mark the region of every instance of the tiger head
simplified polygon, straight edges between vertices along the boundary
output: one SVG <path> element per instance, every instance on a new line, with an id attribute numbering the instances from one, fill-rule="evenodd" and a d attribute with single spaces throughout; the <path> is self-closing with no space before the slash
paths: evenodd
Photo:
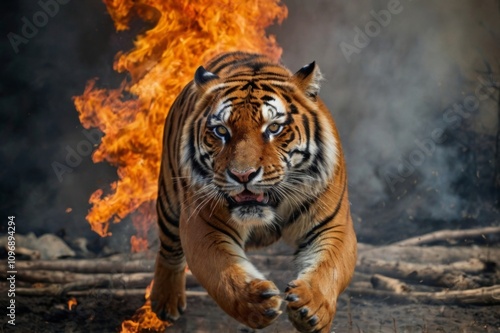
<path id="1" fill-rule="evenodd" d="M 329 113 L 317 96 L 321 77 L 319 69 L 314 62 L 305 66 L 293 75 L 281 65 L 275 65 L 256 71 L 245 68 L 227 73 L 212 73 L 200 66 L 196 72 L 192 89 L 196 90 L 198 97 L 193 114 L 183 129 L 182 154 L 182 164 L 191 183 L 201 198 L 199 202 L 222 205 L 228 209 L 233 222 L 242 225 L 271 225 L 285 219 L 291 208 L 302 205 L 323 190 L 333 174 L 339 150 L 335 131 Z"/>

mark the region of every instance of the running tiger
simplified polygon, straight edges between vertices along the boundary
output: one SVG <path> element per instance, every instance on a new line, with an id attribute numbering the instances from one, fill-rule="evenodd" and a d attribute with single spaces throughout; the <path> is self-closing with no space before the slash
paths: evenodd
<path id="1" fill-rule="evenodd" d="M 322 76 L 314 61 L 293 74 L 283 66 L 262 55 L 239 52 L 218 55 L 204 67 L 198 68 L 192 81 L 182 91 L 172 106 L 165 123 L 164 142 L 157 203 L 158 220 L 161 245 L 157 257 L 151 298 L 153 311 L 163 320 L 176 321 L 186 308 L 185 283 L 186 265 L 219 306 L 232 317 L 251 328 L 263 328 L 272 323 L 282 312 L 280 291 L 246 257 L 245 250 L 269 245 L 281 239 L 295 247 L 295 266 L 298 270 L 297 278 L 289 283 L 284 293 L 288 318 L 300 332 L 329 332 L 336 310 L 337 298 L 350 282 L 356 262 L 356 239 L 352 224 L 348 197 L 346 168 L 338 134 L 330 113 L 318 96 Z"/>

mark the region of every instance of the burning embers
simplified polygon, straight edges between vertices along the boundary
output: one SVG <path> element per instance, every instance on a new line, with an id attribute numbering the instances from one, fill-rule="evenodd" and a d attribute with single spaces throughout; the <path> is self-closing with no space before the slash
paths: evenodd
<path id="1" fill-rule="evenodd" d="M 110 185 L 109 189 L 95 191 L 89 200 L 92 206 L 87 218 L 93 230 L 102 236 L 110 236 L 109 222 L 118 222 L 130 214 L 138 234 L 131 238 L 132 251 L 139 252 L 148 248 L 146 235 L 155 219 L 154 204 L 157 193 L 157 179 L 159 171 L 164 121 L 170 106 L 184 85 L 191 80 L 196 68 L 217 53 L 238 50 L 262 53 L 276 59 L 281 56 L 281 48 L 277 46 L 274 36 L 267 36 L 264 29 L 275 22 L 280 22 L 287 16 L 287 9 L 277 0 L 238 1 L 186 0 L 104 0 L 118 31 L 128 29 L 131 18 L 136 15 L 145 20 L 156 23 L 155 27 L 139 36 L 135 42 L 135 48 L 128 52 L 118 54 L 114 67 L 116 71 L 129 73 L 129 78 L 118 88 L 109 90 L 96 88 L 96 80 L 89 81 L 83 95 L 75 97 L 75 105 L 80 115 L 80 120 L 85 128 L 98 127 L 104 134 L 102 142 L 93 155 L 93 162 L 105 161 L 117 167 L 118 180 Z M 130 323 L 123 327 L 124 332 L 138 332 L 148 324 L 152 331 L 160 328 L 159 324 L 138 320 L 136 327 Z M 243 193 L 235 199 L 242 202 L 250 200 L 263 203 L 267 198 L 257 195 L 247 195 Z M 144 307 L 139 310 L 141 319 L 148 316 L 149 308 Z"/>
<path id="2" fill-rule="evenodd" d="M 121 333 L 132 333 L 139 332 L 143 329 L 148 329 L 149 332 L 164 332 L 166 328 L 171 325 L 167 322 L 164 322 L 158 319 L 151 309 L 150 295 L 153 283 L 151 283 L 146 289 L 146 293 L 145 297 L 146 301 L 144 305 L 140 308 L 135 313 L 130 320 L 127 320 L 122 323 Z"/>
<path id="3" fill-rule="evenodd" d="M 76 298 L 72 297 L 68 300 L 68 308 L 70 311 L 75 309 L 78 303 L 77 302 Z"/>

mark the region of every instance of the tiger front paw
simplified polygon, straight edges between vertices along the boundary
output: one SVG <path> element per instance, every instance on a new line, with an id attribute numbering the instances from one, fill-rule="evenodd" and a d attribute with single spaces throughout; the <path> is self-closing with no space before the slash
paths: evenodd
<path id="1" fill-rule="evenodd" d="M 271 324 L 283 312 L 280 310 L 281 298 L 279 295 L 279 291 L 273 282 L 265 280 L 255 279 L 246 284 L 246 286 L 236 298 L 236 304 L 235 308 L 236 312 L 235 318 L 249 327 L 256 329 L 261 329 Z"/>
<path id="2" fill-rule="evenodd" d="M 335 296 L 328 300 L 325 296 L 319 289 L 312 288 L 310 284 L 303 280 L 296 280 L 289 283 L 285 291 L 285 300 L 288 301 L 287 308 L 287 313 L 290 320 L 296 329 L 302 333 L 311 332 L 326 333 L 330 332 L 330 329 L 336 309 L 336 301 Z"/>
<path id="3" fill-rule="evenodd" d="M 179 318 L 181 314 L 185 311 L 186 307 L 185 278 L 185 271 L 176 272 L 163 269 L 164 270 L 155 271 L 154 283 L 150 298 L 152 311 L 156 314 L 159 319 L 165 321 L 173 322 Z"/>

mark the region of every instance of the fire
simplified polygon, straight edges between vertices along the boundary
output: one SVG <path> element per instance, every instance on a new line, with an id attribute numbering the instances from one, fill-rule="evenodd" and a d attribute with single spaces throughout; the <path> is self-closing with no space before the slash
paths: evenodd
<path id="1" fill-rule="evenodd" d="M 76 298 L 72 297 L 68 300 L 68 308 L 70 311 L 74 309 L 78 303 L 77 302 Z"/>
<path id="2" fill-rule="evenodd" d="M 164 121 L 170 106 L 184 85 L 191 80 L 197 67 L 219 52 L 239 50 L 264 53 L 276 59 L 280 58 L 281 50 L 273 36 L 266 35 L 265 28 L 276 22 L 281 23 L 287 14 L 287 8 L 277 0 L 232 1 L 224 0 L 104 0 L 118 31 L 128 29 L 130 20 L 136 15 L 156 26 L 137 37 L 133 50 L 118 53 L 114 66 L 115 71 L 128 73 L 129 77 L 117 89 L 98 89 L 96 80 L 89 81 L 82 95 L 74 98 L 75 105 L 84 128 L 97 127 L 105 134 L 93 157 L 95 163 L 105 161 L 117 167 L 118 180 L 107 189 L 97 189 L 88 200 L 92 205 L 87 217 L 92 229 L 102 236 L 110 236 L 109 221 L 116 223 L 135 211 L 134 224 L 139 231 L 132 242 L 142 250 L 147 242 L 145 233 L 155 218 L 154 203 L 157 193 L 157 183 L 162 145 L 162 136 Z"/>
<path id="3" fill-rule="evenodd" d="M 152 312 L 151 308 L 151 304 L 149 299 L 153 283 L 152 281 L 147 288 L 145 297 L 146 301 L 144 305 L 136 311 L 130 320 L 125 320 L 122 324 L 121 333 L 135 333 L 144 331 L 151 332 L 164 332 L 166 328 L 171 325 L 167 322 L 164 322 L 158 319 L 156 315 Z"/>
<path id="4" fill-rule="evenodd" d="M 266 34 L 265 28 L 276 22 L 280 24 L 287 15 L 287 8 L 277 0 L 232 1 L 228 0 L 103 0 L 118 31 L 129 29 L 130 21 L 135 15 L 155 26 L 136 38 L 133 50 L 118 53 L 113 67 L 117 72 L 129 74 L 118 88 L 108 90 L 97 87 L 97 79 L 89 81 L 82 95 L 73 98 L 82 124 L 85 128 L 98 127 L 104 134 L 101 143 L 93 154 L 94 163 L 105 161 L 117 167 L 118 180 L 105 189 L 97 189 L 88 200 L 92 206 L 86 218 L 95 232 L 104 237 L 110 235 L 109 222 L 117 223 L 130 214 L 137 234 L 131 238 L 132 252 L 139 252 L 148 249 L 147 234 L 156 217 L 154 206 L 156 200 L 164 121 L 171 105 L 183 86 L 192 80 L 196 68 L 218 53 L 238 50 L 262 53 L 279 60 L 282 51 L 273 36 Z M 147 300 L 145 305 L 139 309 L 133 319 L 123 323 L 121 332 L 163 331 L 167 325 L 156 318 Z"/>

